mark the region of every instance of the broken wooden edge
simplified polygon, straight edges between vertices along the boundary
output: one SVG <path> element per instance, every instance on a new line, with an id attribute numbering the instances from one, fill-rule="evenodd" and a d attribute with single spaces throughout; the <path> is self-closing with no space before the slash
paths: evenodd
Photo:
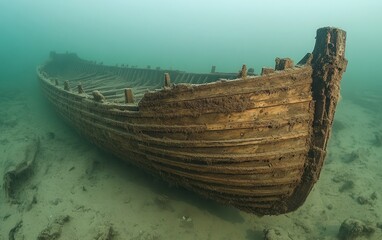
<path id="1" fill-rule="evenodd" d="M 263 67 L 261 71 L 261 75 L 265 75 L 268 74 L 273 73 L 276 71 L 272 68 L 266 67 Z"/>
<path id="2" fill-rule="evenodd" d="M 64 90 L 69 91 L 70 91 L 69 81 L 67 79 L 64 83 Z"/>
<path id="3" fill-rule="evenodd" d="M 134 98 L 133 93 L 131 88 L 126 88 L 125 90 L 124 88 L 125 99 L 125 103 L 130 104 L 134 103 Z"/>
<path id="4" fill-rule="evenodd" d="M 276 71 L 282 71 L 287 69 L 292 68 L 294 67 L 294 63 L 292 59 L 288 58 L 276 58 L 275 61 L 275 66 L 274 68 L 268 67 L 263 67 L 261 71 L 261 75 L 265 75 L 273 73 Z M 300 60 L 299 64 L 300 66 L 300 62 L 301 62 Z"/>
<path id="5" fill-rule="evenodd" d="M 313 57 L 313 54 L 312 53 L 308 53 L 296 64 L 299 65 L 310 65 L 312 61 Z"/>
<path id="6" fill-rule="evenodd" d="M 169 73 L 164 73 L 164 87 L 171 87 L 171 81 Z"/>
<path id="7" fill-rule="evenodd" d="M 325 27 L 317 30 L 316 41 L 312 56 L 308 54 L 299 62 L 306 63 L 310 63 L 313 69 L 312 77 L 313 81 L 312 85 L 313 97 L 315 104 L 314 116 L 312 124 L 312 128 L 310 142 L 310 149 L 308 153 L 306 165 L 302 176 L 301 182 L 292 194 L 291 198 L 285 204 L 286 210 L 293 211 L 303 204 L 319 177 L 325 159 L 328 140 L 330 136 L 336 107 L 339 97 L 339 86 L 342 76 L 346 69 L 347 61 L 345 57 L 346 37 L 346 32 L 337 28 Z"/>
<path id="8" fill-rule="evenodd" d="M 275 69 L 276 71 L 280 71 L 285 70 L 289 68 L 293 68 L 294 67 L 294 63 L 292 59 L 288 58 L 276 58 L 275 61 Z"/>
<path id="9" fill-rule="evenodd" d="M 239 73 L 238 77 L 244 79 L 247 77 L 247 69 L 246 64 L 243 64 L 240 72 Z"/>
<path id="10" fill-rule="evenodd" d="M 209 73 L 215 73 L 216 71 L 216 66 L 214 64 L 211 68 L 211 72 Z"/>
<path id="11" fill-rule="evenodd" d="M 92 92 L 93 98 L 96 102 L 102 102 L 106 99 L 105 98 L 101 93 L 100 91 L 96 90 Z"/>
<path id="12" fill-rule="evenodd" d="M 84 92 L 83 88 L 81 83 L 79 83 L 77 87 L 78 88 L 78 92 L 79 94 L 83 94 Z"/>

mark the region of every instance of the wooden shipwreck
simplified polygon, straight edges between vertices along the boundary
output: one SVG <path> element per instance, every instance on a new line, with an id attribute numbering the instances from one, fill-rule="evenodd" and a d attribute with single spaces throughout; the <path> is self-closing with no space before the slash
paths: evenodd
<path id="1" fill-rule="evenodd" d="M 81 59 L 75 54 L 59 54 L 52 52 L 48 61 L 37 69 L 43 91 L 60 115 L 95 144 L 173 184 L 179 185 L 221 203 L 228 204 L 245 211 L 261 215 L 272 215 L 290 212 L 302 205 L 318 178 L 324 161 L 340 89 L 340 80 L 346 68 L 345 49 L 346 32 L 336 28 L 326 27 L 317 30 L 316 43 L 313 52 L 308 54 L 295 66 L 290 58 L 277 59 L 275 68 L 263 68 L 261 75 L 256 76 L 244 66 L 239 73 L 218 73 L 213 66 L 210 73 L 203 74 L 178 71 L 123 66 L 106 66 Z"/>

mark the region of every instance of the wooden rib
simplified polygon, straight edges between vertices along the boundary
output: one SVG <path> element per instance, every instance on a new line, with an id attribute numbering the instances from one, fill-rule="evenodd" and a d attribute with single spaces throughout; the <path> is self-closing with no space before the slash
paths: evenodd
<path id="1" fill-rule="evenodd" d="M 251 157 L 252 160 L 253 158 L 253 156 L 246 156 L 248 157 L 246 158 Z M 158 150 L 153 151 L 156 152 L 158 152 Z M 263 158 L 265 156 L 260 156 Z M 231 156 L 234 157 L 236 156 Z M 89 123 L 91 123 L 90 121 Z M 219 157 L 218 155 L 217 157 Z M 229 157 L 228 159 L 230 159 Z M 216 157 L 216 156 L 215 155 L 215 157 Z M 221 159 L 221 156 L 220 157 Z M 242 157 L 242 156 L 241 155 L 241 157 Z"/>
<path id="2" fill-rule="evenodd" d="M 217 175 L 207 176 L 204 172 L 203 174 L 191 173 L 177 170 L 173 168 L 168 168 L 155 162 L 151 164 L 157 169 L 161 171 L 167 172 L 182 178 L 186 178 L 192 185 L 196 182 L 203 184 L 207 184 L 212 185 L 217 188 L 218 186 L 223 191 L 230 188 L 234 188 L 237 190 L 243 188 L 255 189 L 260 187 L 267 188 L 267 187 L 271 188 L 275 186 L 279 187 L 285 185 L 289 185 L 294 184 L 300 180 L 301 176 L 301 170 L 296 171 L 296 175 L 289 176 L 284 178 L 268 178 L 257 180 L 245 179 L 243 175 L 241 175 L 242 179 L 235 179 L 232 177 L 233 175 L 220 176 L 216 174 Z M 277 194 L 277 192 L 273 192 L 273 194 Z"/>
<path id="3" fill-rule="evenodd" d="M 273 158 L 277 157 L 281 157 L 285 154 L 292 153 L 303 153 L 307 151 L 307 147 L 297 147 L 288 151 L 282 150 L 273 151 L 273 152 L 249 154 L 217 154 L 197 153 L 183 152 L 171 150 L 165 150 L 160 148 L 152 147 L 147 146 L 143 144 L 138 144 L 139 148 L 145 151 L 155 154 L 160 154 L 163 156 L 170 156 L 175 159 L 185 159 L 185 161 L 195 160 L 202 161 L 202 160 L 210 163 L 217 162 L 229 162 L 234 160 L 238 162 L 243 161 L 253 161 L 258 160 L 262 161 L 265 159 Z M 269 169 L 265 168 L 260 170 L 268 171 Z"/>
<path id="4" fill-rule="evenodd" d="M 227 95 L 227 93 L 234 94 L 238 94 L 249 93 L 255 91 L 290 87 L 292 88 L 297 84 L 310 84 L 312 80 L 311 79 L 312 69 L 308 67 L 302 68 L 295 68 L 263 76 L 249 77 L 245 80 L 236 80 L 218 83 L 212 83 L 204 85 L 199 85 L 195 87 L 197 89 L 187 88 L 178 88 L 173 92 L 182 92 L 182 94 L 175 94 L 176 97 L 172 97 L 164 92 L 153 93 L 147 95 L 145 100 L 150 101 L 153 97 L 157 100 L 156 104 L 160 104 L 163 102 L 170 102 L 186 100 L 196 99 L 204 95 L 208 95 L 205 91 L 209 91 L 209 96 L 212 97 L 217 97 Z M 217 84 L 220 84 L 219 88 L 215 88 Z"/>
<path id="5" fill-rule="evenodd" d="M 309 148 L 310 128 L 312 122 L 311 67 L 297 67 L 257 77 L 241 75 L 245 80 L 213 82 L 225 76 L 233 77 L 233 74 L 194 74 L 181 72 L 146 69 L 122 69 L 117 67 L 99 66 L 85 62 L 71 67 L 76 71 L 61 72 L 51 69 L 52 77 L 59 75 L 61 80 L 70 80 L 70 85 L 77 86 L 81 80 L 84 91 L 88 93 L 98 90 L 107 98 L 107 103 L 96 102 L 72 92 L 64 92 L 45 80 L 51 77 L 41 77 L 44 90 L 50 101 L 57 106 L 63 118 L 71 122 L 97 144 L 124 158 L 128 158 L 135 164 L 155 173 L 155 171 L 167 176 L 167 180 L 182 183 L 188 188 L 223 202 L 231 202 L 234 206 L 244 209 L 269 209 L 276 202 L 289 196 L 300 182 Z M 125 102 L 124 90 L 127 86 L 134 90 L 135 98 L 140 104 L 134 108 L 121 104 L 114 104 L 109 101 Z M 184 82 L 200 84 L 196 85 L 178 84 L 174 86 L 167 81 L 167 86 L 161 90 L 154 90 L 161 87 L 160 79 L 166 71 L 170 74 L 174 83 Z M 245 107 L 238 109 L 243 102 Z M 147 89 L 155 91 L 147 93 Z"/>
<path id="6" fill-rule="evenodd" d="M 282 186 L 284 185 L 278 185 L 273 187 L 261 188 L 235 188 L 227 186 L 216 186 L 214 185 L 212 186 L 208 184 L 197 183 L 193 182 L 192 185 L 198 186 L 202 188 L 207 189 L 213 192 L 232 194 L 238 195 L 241 196 L 252 196 L 256 195 L 261 196 L 266 196 L 283 195 L 291 193 L 294 189 L 288 185 Z"/>
<path id="7" fill-rule="evenodd" d="M 96 86 L 88 86 L 88 88 L 86 88 L 86 91 L 90 91 L 94 89 L 96 89 L 103 92 L 106 92 L 110 90 L 120 90 L 125 87 L 126 87 L 126 83 L 122 83 L 124 84 L 114 84 L 106 85 L 102 86 L 104 85 Z"/>
<path id="8" fill-rule="evenodd" d="M 252 184 L 255 182 L 262 182 L 266 184 L 268 180 L 270 183 L 274 183 L 279 179 L 273 176 L 278 175 L 287 175 L 290 176 L 284 179 L 290 179 L 291 175 L 295 175 L 296 178 L 301 177 L 301 171 L 304 163 L 301 157 L 296 161 L 281 164 L 277 162 L 269 163 L 262 163 L 252 162 L 245 164 L 240 163 L 236 164 L 218 165 L 213 164 L 209 165 L 194 164 L 191 162 L 187 163 L 183 162 L 170 160 L 166 157 L 164 158 L 148 154 L 144 154 L 148 159 L 161 164 L 165 164 L 170 167 L 168 169 L 170 173 L 175 167 L 184 170 L 178 173 L 178 175 L 186 176 L 191 176 L 187 172 L 191 170 L 195 172 L 196 179 L 203 179 L 207 176 L 206 173 L 215 174 L 218 176 L 230 179 L 228 181 L 236 182 L 235 178 L 239 182 L 244 182 L 247 184 Z M 263 175 L 263 178 L 252 179 L 252 175 Z M 270 172 L 260 171 L 258 170 L 262 168 L 268 168 Z M 224 179 L 215 183 L 217 183 L 226 181 Z M 265 179 L 264 175 L 270 175 Z M 198 175 L 203 172 L 203 175 Z M 278 171 L 276 175 L 275 171 Z M 185 172 L 185 175 L 181 175 Z"/>
<path id="9" fill-rule="evenodd" d="M 104 120 L 105 123 L 109 123 L 107 122 L 105 122 L 107 118 L 102 118 L 96 115 L 92 114 L 91 115 L 90 117 L 94 118 L 92 119 Z M 124 127 L 124 124 L 118 124 L 118 122 L 112 122 L 114 121 L 110 122 L 110 124 L 115 125 L 121 125 L 121 127 Z M 158 126 L 157 129 L 165 128 L 167 126 Z M 131 125 L 135 128 L 138 126 L 136 125 Z M 86 116 L 86 113 L 84 112 L 80 113 L 83 115 L 84 113 Z M 182 128 L 180 125 L 179 129 L 181 132 L 181 128 Z M 155 130 L 153 129 L 152 128 L 151 126 L 151 129 L 152 130 Z M 202 128 L 200 129 L 204 129 L 206 128 Z M 197 130 L 197 132 L 199 131 L 201 130 Z M 267 124 L 266 122 L 265 125 Z M 286 123 L 288 123 L 287 121 Z M 193 131 L 195 131 L 194 129 Z M 173 130 L 172 132 L 174 132 Z"/>
<path id="10" fill-rule="evenodd" d="M 172 139 L 156 138 L 149 136 L 144 136 L 144 140 L 145 142 L 162 146 L 181 146 L 191 148 L 197 147 L 204 148 L 228 147 L 233 146 L 239 146 L 252 145 L 265 144 L 289 139 L 294 138 L 308 137 L 308 132 L 304 131 L 305 132 L 296 132 L 285 134 L 280 135 L 276 135 L 265 137 L 233 139 L 225 140 L 180 140 Z"/>

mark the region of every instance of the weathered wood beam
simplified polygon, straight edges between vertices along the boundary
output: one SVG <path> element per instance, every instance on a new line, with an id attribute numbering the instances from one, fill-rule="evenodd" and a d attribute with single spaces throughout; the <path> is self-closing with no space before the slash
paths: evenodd
<path id="1" fill-rule="evenodd" d="M 245 64 L 243 64 L 241 71 L 239 73 L 238 77 L 244 79 L 247 77 L 247 68 Z"/>
<path id="2" fill-rule="evenodd" d="M 105 97 L 97 90 L 96 90 L 92 92 L 93 97 L 95 101 L 99 102 L 103 102 L 105 99 Z"/>
<path id="3" fill-rule="evenodd" d="M 165 73 L 164 76 L 164 86 L 167 87 L 171 87 L 171 81 L 169 73 Z"/>
<path id="4" fill-rule="evenodd" d="M 126 88 L 128 89 L 124 89 L 125 99 L 125 103 L 134 103 L 134 98 L 133 93 L 131 88 Z"/>

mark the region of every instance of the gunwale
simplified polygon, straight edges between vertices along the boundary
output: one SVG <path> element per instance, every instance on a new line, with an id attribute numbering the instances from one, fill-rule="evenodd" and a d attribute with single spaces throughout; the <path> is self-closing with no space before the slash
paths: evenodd
<path id="1" fill-rule="evenodd" d="M 290 59 L 276 59 L 276 69 L 258 76 L 248 76 L 244 65 L 240 74 L 222 73 L 196 74 L 177 71 L 104 66 L 80 59 L 74 54 L 61 54 L 51 53 L 51 59 L 36 70 L 44 93 L 56 108 L 60 115 L 95 144 L 173 184 L 179 185 L 222 203 L 231 205 L 248 212 L 264 215 L 290 212 L 302 205 L 318 177 L 325 157 L 327 143 L 338 97 L 340 80 L 348 62 L 344 57 L 345 32 L 335 28 L 318 29 L 316 44 L 313 54 L 308 55 L 295 67 Z M 164 86 L 157 80 L 160 75 L 164 76 Z M 174 76 L 173 83 L 168 76 Z"/>

